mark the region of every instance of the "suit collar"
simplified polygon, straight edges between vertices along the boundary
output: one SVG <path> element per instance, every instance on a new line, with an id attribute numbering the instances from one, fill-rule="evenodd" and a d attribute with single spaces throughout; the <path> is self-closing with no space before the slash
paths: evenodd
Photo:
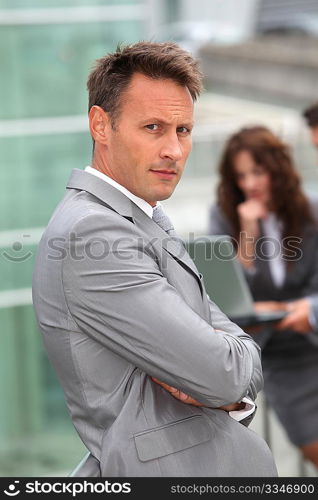
<path id="1" fill-rule="evenodd" d="M 91 174 L 100 178 L 105 182 L 109 184 L 117 189 L 125 195 L 134 203 L 140 207 L 148 216 L 152 218 L 153 214 L 153 207 L 147 202 L 134 194 L 125 187 L 107 175 L 100 171 L 90 166 L 85 167 L 85 171 Z"/>
<path id="2" fill-rule="evenodd" d="M 102 201 L 104 203 L 111 207 L 122 216 L 132 218 L 133 214 L 131 209 L 133 204 L 129 198 L 117 189 L 96 176 L 79 169 L 73 169 L 69 180 L 67 184 L 67 189 L 76 189 L 86 191 Z"/>

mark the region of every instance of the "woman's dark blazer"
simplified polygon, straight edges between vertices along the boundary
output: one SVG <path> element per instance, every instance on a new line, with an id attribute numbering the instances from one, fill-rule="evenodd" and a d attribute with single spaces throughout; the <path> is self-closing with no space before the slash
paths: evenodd
<path id="1" fill-rule="evenodd" d="M 305 228 L 299 250 L 292 263 L 287 267 L 285 279 L 281 287 L 277 287 L 272 278 L 268 260 L 261 250 L 261 245 L 264 240 L 264 231 L 260 220 L 260 236 L 256 244 L 256 258 L 253 272 L 244 271 L 255 301 L 291 301 L 306 297 L 311 301 L 311 321 L 313 325 L 313 331 L 306 336 L 292 331 L 280 331 L 272 327 L 267 327 L 253 335 L 255 340 L 261 345 L 265 385 L 265 391 L 270 403 L 276 411 L 290 438 L 297 446 L 318 440 L 318 288 L 318 229 L 314 224 Z M 226 234 L 233 237 L 233 229 L 217 204 L 210 208 L 209 219 L 209 234 L 216 235 Z M 318 198 L 309 198 L 314 216 L 318 221 Z M 290 253 L 293 249 L 281 240 L 279 243 L 283 256 Z"/>

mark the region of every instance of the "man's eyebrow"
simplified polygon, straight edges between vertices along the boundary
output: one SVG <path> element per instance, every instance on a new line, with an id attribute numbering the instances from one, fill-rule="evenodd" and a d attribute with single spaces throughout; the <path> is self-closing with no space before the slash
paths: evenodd
<path id="1" fill-rule="evenodd" d="M 168 121 L 161 118 L 159 118 L 154 116 L 152 117 L 141 119 L 142 123 L 148 124 L 157 123 L 166 125 L 170 125 L 172 123 Z M 194 124 L 194 120 L 189 120 L 191 121 L 184 120 L 186 121 L 180 121 L 180 124 L 178 124 L 178 127 L 183 126 L 185 126 L 189 128 L 193 128 Z"/>
<path id="2" fill-rule="evenodd" d="M 195 123 L 193 122 L 195 121 L 191 121 L 189 122 L 185 122 L 180 125 L 180 126 L 184 126 L 190 129 L 192 129 L 193 128 Z"/>

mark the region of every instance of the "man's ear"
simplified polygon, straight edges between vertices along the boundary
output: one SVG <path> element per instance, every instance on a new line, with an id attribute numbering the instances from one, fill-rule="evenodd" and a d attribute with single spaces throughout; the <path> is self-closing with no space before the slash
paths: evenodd
<path id="1" fill-rule="evenodd" d="M 94 141 L 106 145 L 108 138 L 108 133 L 111 126 L 109 114 L 106 112 L 99 106 L 93 105 L 89 112 L 89 122 L 90 132 Z"/>

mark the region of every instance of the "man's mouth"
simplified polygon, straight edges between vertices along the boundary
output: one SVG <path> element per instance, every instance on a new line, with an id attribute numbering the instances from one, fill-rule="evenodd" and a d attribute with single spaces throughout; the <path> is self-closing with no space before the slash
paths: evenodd
<path id="1" fill-rule="evenodd" d="M 164 169 L 151 169 L 150 171 L 154 174 L 164 179 L 170 179 L 174 178 L 177 174 L 176 171 L 172 170 Z"/>

